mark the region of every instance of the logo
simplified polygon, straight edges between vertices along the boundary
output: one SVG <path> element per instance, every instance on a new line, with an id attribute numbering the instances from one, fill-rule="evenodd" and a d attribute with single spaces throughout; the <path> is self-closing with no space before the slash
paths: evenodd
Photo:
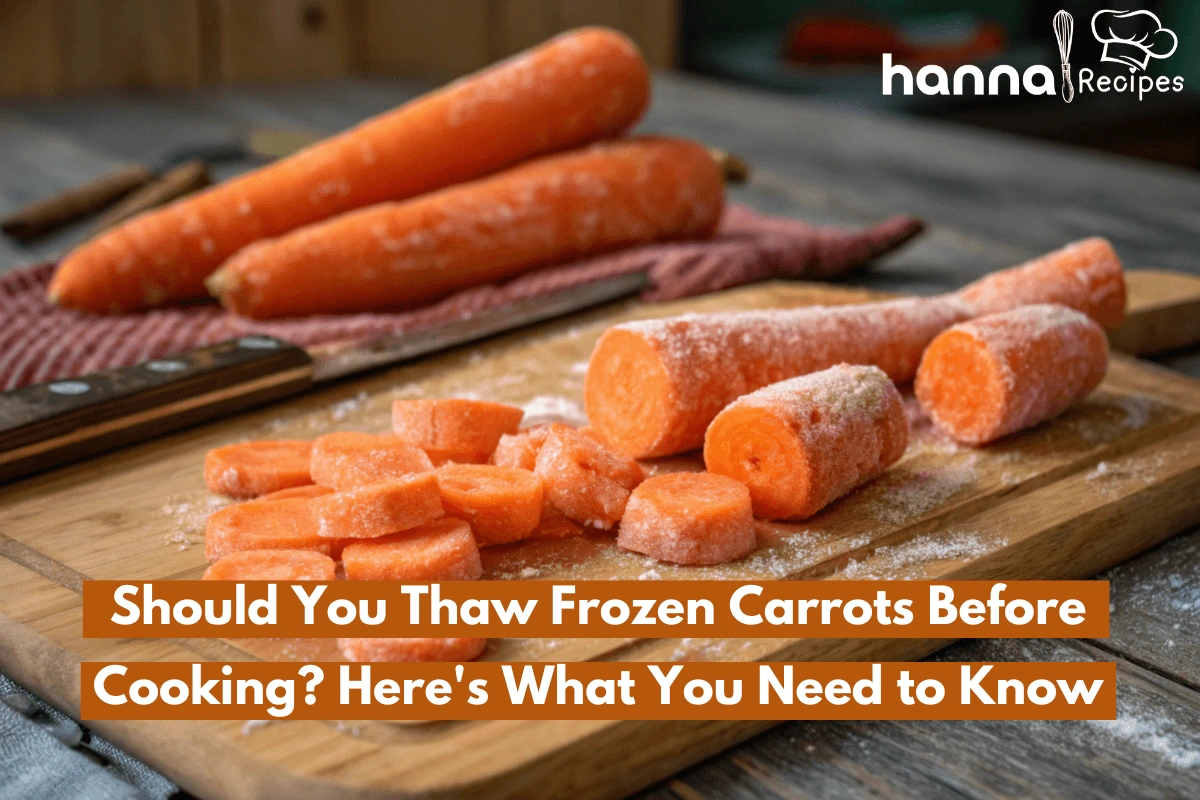
<path id="1" fill-rule="evenodd" d="M 1174 32 L 1164 27 L 1156 15 L 1147 10 L 1127 11 L 1101 10 L 1093 16 L 1091 24 L 1093 35 L 1103 46 L 1102 61 L 1124 64 L 1144 71 L 1150 59 L 1165 59 L 1174 53 L 1178 45 L 1178 38 Z"/>

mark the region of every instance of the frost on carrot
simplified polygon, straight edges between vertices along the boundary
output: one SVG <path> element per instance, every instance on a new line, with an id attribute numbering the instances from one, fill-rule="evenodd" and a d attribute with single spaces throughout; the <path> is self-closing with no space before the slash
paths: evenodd
<path id="1" fill-rule="evenodd" d="M 294 498 L 281 500 L 267 501 L 256 500 L 226 507 L 215 512 L 208 517 L 205 535 L 205 556 L 211 562 L 237 551 L 277 549 L 290 550 L 308 550 L 328 555 L 330 551 L 329 541 L 318 534 L 318 527 L 312 499 Z"/>
<path id="2" fill-rule="evenodd" d="M 312 501 L 320 536 L 327 539 L 364 539 L 378 537 L 411 529 L 442 516 L 443 512 L 437 479 L 432 472 L 424 472 L 369 484 L 354 489 L 325 496 Z"/>
<path id="3" fill-rule="evenodd" d="M 245 442 L 216 448 L 207 453 L 204 465 L 204 477 L 207 488 L 213 492 L 239 499 L 250 498 L 312 483 L 309 470 L 312 443 L 307 441 L 289 440 L 264 440 Z"/>
<path id="4" fill-rule="evenodd" d="M 479 546 L 502 544 L 528 538 L 536 529 L 542 514 L 543 490 L 541 478 L 528 470 L 493 465 L 449 464 L 438 469 L 436 473 L 445 512 L 469 523 Z"/>
<path id="5" fill-rule="evenodd" d="M 393 403 L 393 430 L 399 438 L 426 451 L 434 464 L 440 465 L 450 461 L 461 463 L 485 463 L 496 448 L 502 435 L 516 433 L 524 412 L 520 408 L 496 402 L 456 398 L 439 399 L 398 400 Z"/>
<path id="6" fill-rule="evenodd" d="M 455 518 L 443 518 L 405 532 L 346 545 L 341 554 L 346 577 L 351 580 L 392 580 L 413 581 L 474 580 L 482 576 L 482 565 L 477 545 L 469 525 Z"/>
<path id="7" fill-rule="evenodd" d="M 537 455 L 535 472 L 542 478 L 546 500 L 570 519 L 584 526 L 600 529 L 610 529 L 622 516 L 631 491 L 645 478 L 645 473 L 638 463 L 568 426 L 559 424 L 549 427 Z"/>
<path id="8" fill-rule="evenodd" d="M 202 580 L 275 581 L 331 581 L 335 579 L 335 562 L 328 556 L 317 552 L 304 550 L 251 550 L 231 553 L 220 558 L 208 568 L 202 576 Z"/>
<path id="9" fill-rule="evenodd" d="M 466 662 L 475 660 L 485 651 L 488 640 L 481 638 L 341 638 L 337 641 L 341 652 L 348 660 L 356 662 Z"/>
<path id="10" fill-rule="evenodd" d="M 411 474 L 432 471 L 433 464 L 423 450 L 391 434 L 379 435 L 355 432 L 337 432 L 320 436 L 313 442 L 311 466 L 312 478 L 315 483 L 339 490 L 351 489 L 382 480 L 398 478 Z"/>
<path id="11" fill-rule="evenodd" d="M 694 565 L 714 565 L 742 558 L 755 549 L 756 537 L 750 493 L 745 485 L 731 478 L 710 473 L 672 473 L 649 478 L 633 490 L 620 523 L 617 541 L 619 547 L 672 563 Z"/>
<path id="12" fill-rule="evenodd" d="M 260 502 L 304 498 L 311 499 L 333 493 L 334 489 L 324 486 L 313 484 L 283 489 L 260 496 L 256 500 Z"/>

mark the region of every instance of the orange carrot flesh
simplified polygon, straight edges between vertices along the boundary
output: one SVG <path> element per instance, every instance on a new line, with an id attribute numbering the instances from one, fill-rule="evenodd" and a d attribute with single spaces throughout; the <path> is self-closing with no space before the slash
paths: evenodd
<path id="1" fill-rule="evenodd" d="M 710 473 L 671 473 L 648 478 L 632 492 L 620 523 L 617 544 L 624 549 L 649 555 L 661 561 L 690 565 L 712 565 L 740 559 L 753 551 L 757 544 L 750 493 L 745 485 L 731 478 Z"/>
<path id="2" fill-rule="evenodd" d="M 546 499 L 569 519 L 582 525 L 599 529 L 610 529 L 622 516 L 631 491 L 645 478 L 645 473 L 636 462 L 590 437 L 564 425 L 550 426 L 538 452 L 535 471 L 542 480 Z"/>
<path id="3" fill-rule="evenodd" d="M 883 371 L 874 367 L 840 365 L 821 372 L 789 379 L 744 396 L 723 410 L 712 423 L 705 437 L 704 458 L 707 470 L 740 481 L 748 486 L 755 516 L 767 519 L 804 519 L 857 486 L 877 476 L 904 454 L 908 438 L 908 425 L 899 393 Z"/>
<path id="4" fill-rule="evenodd" d="M 208 567 L 202 577 L 203 580 L 226 580 L 249 581 L 255 580 L 278 581 L 331 581 L 335 579 L 335 562 L 329 557 L 318 552 L 299 550 L 252 550 L 232 553 L 224 556 Z"/>
<path id="5" fill-rule="evenodd" d="M 329 541 L 320 537 L 313 506 L 314 500 L 302 498 L 264 502 L 256 500 L 226 507 L 211 514 L 207 520 L 205 536 L 205 556 L 211 562 L 234 552 L 249 550 L 308 550 L 328 555 L 330 551 Z"/>
<path id="6" fill-rule="evenodd" d="M 338 432 L 320 436 L 313 442 L 311 465 L 312 480 L 318 484 L 342 491 L 380 481 L 433 470 L 433 464 L 423 450 L 390 434 L 380 435 L 355 432 Z"/>
<path id="7" fill-rule="evenodd" d="M 304 498 L 311 499 L 333 493 L 334 489 L 327 487 L 314 484 L 279 490 L 256 498 L 259 502 Z"/>
<path id="8" fill-rule="evenodd" d="M 524 412 L 520 408 L 496 402 L 454 398 L 439 399 L 398 400 L 393 403 L 393 430 L 399 438 L 426 451 L 435 465 L 440 465 L 450 461 L 461 463 L 485 463 L 496 448 L 502 435 L 516 433 Z"/>
<path id="9" fill-rule="evenodd" d="M 204 465 L 204 477 L 207 488 L 213 492 L 240 499 L 251 498 L 289 488 L 312 484 L 309 469 L 312 443 L 307 441 L 278 440 L 274 441 L 251 441 L 217 448 L 207 453 Z"/>
<path id="10" fill-rule="evenodd" d="M 584 527 L 569 519 L 548 501 L 544 501 L 541 516 L 537 526 L 528 539 L 535 541 L 554 541 L 584 534 Z"/>
<path id="11" fill-rule="evenodd" d="M 1052 418 L 1091 393 L 1104 378 L 1108 359 L 1107 342 L 1102 327 L 1088 316 L 1060 305 L 1028 306 L 958 324 L 937 337 L 925 352 L 915 383 L 916 396 L 935 424 L 961 443 L 981 445 Z"/>
<path id="12" fill-rule="evenodd" d="M 442 516 L 443 512 L 437 480 L 433 473 L 427 472 L 381 481 L 319 498 L 312 501 L 318 525 L 318 534 L 325 539 L 343 539 L 374 538 L 411 529 Z"/>
<path id="13" fill-rule="evenodd" d="M 50 287 L 50 296 L 64 307 L 99 313 L 124 312 L 179 299 L 204 296 L 203 278 L 245 245 L 351 210 L 384 201 L 403 199 L 483 176 L 538 155 L 576 147 L 626 131 L 640 116 L 648 103 L 650 77 L 637 48 L 623 35 L 604 28 L 586 28 L 562 34 L 540 46 L 463 79 L 282 160 L 132 220 L 76 249 L 62 261 Z"/>
<path id="14" fill-rule="evenodd" d="M 535 468 L 538 447 L 532 439 L 528 431 L 519 431 L 513 434 L 503 434 L 489 459 L 489 463 L 498 466 L 530 470 Z"/>
<path id="15" fill-rule="evenodd" d="M 256 242 L 237 253 L 210 279 L 209 286 L 226 307 L 239 314 L 258 319 L 377 310 L 418 305 L 466 287 L 494 282 L 542 267 L 635 245 L 660 241 L 711 237 L 723 206 L 724 188 L 718 167 L 704 147 L 686 140 L 659 138 L 611 141 L 525 163 L 495 175 L 401 202 L 379 204 L 301 228 L 285 236 Z"/>
<path id="16" fill-rule="evenodd" d="M 542 480 L 531 471 L 494 465 L 452 464 L 441 468 L 436 472 L 442 503 L 446 513 L 469 523 L 479 546 L 507 543 L 527 538 L 537 529 L 542 514 L 543 498 Z"/>
<path id="17" fill-rule="evenodd" d="M 355 662 L 469 662 L 479 657 L 486 650 L 487 638 L 340 638 L 337 643 L 343 655 L 349 660 Z"/>
<path id="18" fill-rule="evenodd" d="M 482 565 L 477 544 L 468 524 L 455 518 L 443 518 L 403 533 L 346 545 L 341 554 L 346 577 L 351 580 L 395 580 L 412 581 L 475 580 L 482 576 Z"/>

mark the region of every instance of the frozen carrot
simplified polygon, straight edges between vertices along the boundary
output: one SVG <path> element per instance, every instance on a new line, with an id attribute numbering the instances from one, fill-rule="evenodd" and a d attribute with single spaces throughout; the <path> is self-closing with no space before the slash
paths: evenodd
<path id="1" fill-rule="evenodd" d="M 49 289 L 51 299 L 65 307 L 100 313 L 122 312 L 204 294 L 203 279 L 236 251 L 257 240 L 275 236 L 349 210 L 389 200 L 399 200 L 483 176 L 537 155 L 572 148 L 622 133 L 643 113 L 650 93 L 647 69 L 635 46 L 621 34 L 602 28 L 586 28 L 563 34 L 534 49 L 462 79 L 287 158 L 130 221 L 76 249 L 60 264 Z"/>
<path id="2" fill-rule="evenodd" d="M 277 581 L 331 581 L 335 579 L 335 563 L 330 557 L 317 552 L 305 550 L 249 550 L 231 553 L 222 557 L 208 567 L 202 577 L 203 580 L 225 580 L 248 581 L 256 580 Z"/>
<path id="3" fill-rule="evenodd" d="M 341 555 L 346 577 L 351 580 L 392 580 L 411 581 L 476 580 L 483 574 L 478 547 L 468 523 L 448 516 L 405 532 L 346 545 Z"/>
<path id="4" fill-rule="evenodd" d="M 530 470 L 492 465 L 464 464 L 449 464 L 438 469 L 436 473 L 443 507 L 446 513 L 469 523 L 479 546 L 500 544 L 528 538 L 538 526 L 542 514 L 543 498 L 542 480 Z"/>
<path id="5" fill-rule="evenodd" d="M 938 336 L 925 351 L 915 382 L 916 397 L 935 424 L 961 443 L 979 445 L 1048 420 L 1087 396 L 1105 377 L 1108 355 L 1106 336 L 1098 323 L 1082 313 L 1057 305 L 1034 305 L 972 320 L 955 326 Z"/>
<path id="6" fill-rule="evenodd" d="M 423 450 L 390 434 L 378 435 L 355 432 L 337 432 L 320 436 L 313 442 L 311 468 L 312 479 L 315 483 L 341 491 L 355 488 L 379 481 L 432 470 L 433 464 Z"/>
<path id="7" fill-rule="evenodd" d="M 501 403 L 457 398 L 398 400 L 393 403 L 393 430 L 399 438 L 425 450 L 435 464 L 440 465 L 450 461 L 461 463 L 485 463 L 496 448 L 502 434 L 515 434 L 523 414 L 522 409 Z"/>
<path id="8" fill-rule="evenodd" d="M 712 565 L 743 558 L 755 549 L 756 537 L 750 492 L 744 484 L 732 478 L 716 474 L 680 472 L 661 475 L 646 479 L 632 493 L 620 523 L 617 544 L 624 549 L 649 555 L 661 561 L 691 565 Z"/>
<path id="9" fill-rule="evenodd" d="M 643 469 L 633 460 L 568 426 L 559 424 L 550 427 L 538 451 L 535 471 L 542 479 L 546 499 L 569 519 L 585 526 L 601 529 L 611 528 L 622 516 L 631 491 L 646 477 Z"/>
<path id="10" fill-rule="evenodd" d="M 540 268 L 634 245 L 668 240 L 706 238 L 714 233 L 723 204 L 724 190 L 720 172 L 705 148 L 686 139 L 644 138 L 601 143 L 582 150 L 532 160 L 493 176 L 396 203 L 382 203 L 249 245 L 232 257 L 208 281 L 209 288 L 232 312 L 258 319 L 377 310 L 418 305 L 465 287 L 490 283 Z"/>
<path id="11" fill-rule="evenodd" d="M 436 477 L 430 471 L 381 481 L 325 496 L 312 501 L 320 536 L 327 539 L 344 539 L 373 538 L 411 529 L 442 516 L 443 510 Z"/>
<path id="12" fill-rule="evenodd" d="M 302 498 L 310 499 L 323 496 L 332 493 L 335 489 L 314 484 L 283 489 L 255 498 L 259 501 L 271 501 Z"/>
<path id="13" fill-rule="evenodd" d="M 582 526 L 568 518 L 548 501 L 544 501 L 542 512 L 538 525 L 529 538 L 534 541 L 541 541 L 558 540 L 581 535 L 585 532 Z"/>
<path id="14" fill-rule="evenodd" d="M 530 470 L 535 468 L 538 446 L 526 429 L 512 434 L 503 434 L 500 438 L 496 447 L 489 459 L 489 463 L 498 466 Z"/>
<path id="15" fill-rule="evenodd" d="M 705 436 L 704 457 L 707 470 L 739 480 L 748 486 L 755 516 L 767 519 L 802 519 L 810 516 L 855 487 L 875 477 L 903 455 L 908 441 L 908 425 L 899 393 L 885 373 L 876 367 L 842 365 L 819 372 L 783 381 L 740 398 L 716 416 Z"/>
<path id="16" fill-rule="evenodd" d="M 351 661 L 358 662 L 467 662 L 477 659 L 486 649 L 487 639 L 478 638 L 341 638 L 337 641 L 342 654 Z"/>
<path id="17" fill-rule="evenodd" d="M 328 555 L 330 551 L 329 541 L 319 535 L 312 499 L 295 498 L 267 502 L 256 500 L 226 507 L 215 512 L 208 517 L 205 535 L 205 556 L 211 562 L 231 553 L 248 550 L 308 550 Z"/>
<path id="18" fill-rule="evenodd" d="M 307 441 L 287 440 L 251 441 L 220 447 L 207 452 L 204 465 L 204 478 L 209 491 L 241 499 L 264 495 L 284 489 L 312 484 L 309 468 L 312 443 Z"/>

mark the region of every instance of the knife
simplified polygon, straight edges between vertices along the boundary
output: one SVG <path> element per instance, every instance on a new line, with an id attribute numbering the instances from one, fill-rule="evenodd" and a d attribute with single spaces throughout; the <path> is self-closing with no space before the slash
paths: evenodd
<path id="1" fill-rule="evenodd" d="M 308 391 L 317 385 L 368 370 L 421 357 L 629 296 L 643 290 L 649 281 L 642 272 L 605 279 L 479 313 L 416 332 L 389 337 L 357 346 L 328 346 L 309 351 L 275 337 L 251 335 L 125 367 L 110 369 L 75 378 L 55 380 L 0 393 L 0 482 L 5 482 Z"/>

